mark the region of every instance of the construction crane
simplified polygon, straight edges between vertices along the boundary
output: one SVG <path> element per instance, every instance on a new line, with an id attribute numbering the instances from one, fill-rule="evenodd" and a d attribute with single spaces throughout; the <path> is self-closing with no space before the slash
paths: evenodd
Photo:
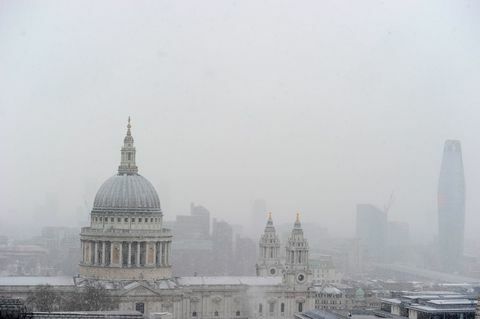
<path id="1" fill-rule="evenodd" d="M 392 191 L 389 198 L 387 202 L 384 206 L 384 210 L 385 214 L 388 214 L 388 212 L 393 204 L 395 199 L 394 196 L 394 191 Z"/>

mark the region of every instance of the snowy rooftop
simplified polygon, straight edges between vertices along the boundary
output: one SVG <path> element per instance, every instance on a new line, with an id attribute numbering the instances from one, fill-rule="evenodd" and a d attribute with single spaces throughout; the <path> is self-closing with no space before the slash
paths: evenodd
<path id="1" fill-rule="evenodd" d="M 442 308 L 434 307 L 423 305 L 411 305 L 413 306 L 408 306 L 405 308 L 415 310 L 422 312 L 428 312 L 432 313 L 436 312 L 447 313 L 472 312 L 475 312 L 475 306 L 473 305 L 470 307 L 466 306 L 462 308 L 455 308 L 457 307 L 449 308 Z"/>
<path id="2" fill-rule="evenodd" d="M 380 301 L 383 302 L 390 304 L 401 304 L 401 300 L 396 298 L 380 298 Z"/>
<path id="3" fill-rule="evenodd" d="M 440 300 L 433 300 L 429 301 L 429 303 L 437 305 L 474 305 L 476 302 L 474 300 L 464 299 L 442 299 Z"/>
<path id="4" fill-rule="evenodd" d="M 0 286 L 28 286 L 41 285 L 64 286 L 73 286 L 74 282 L 73 277 L 59 276 L 8 276 L 4 277 L 0 277 Z"/>
<path id="5" fill-rule="evenodd" d="M 333 294 L 337 295 L 342 294 L 342 291 L 334 287 L 330 286 L 320 287 L 322 286 L 317 286 L 313 289 L 318 293 L 329 294 Z"/>
<path id="6" fill-rule="evenodd" d="M 195 276 L 193 277 L 179 277 L 177 280 L 180 286 L 207 285 L 236 285 L 259 286 L 272 286 L 279 285 L 283 282 L 281 277 L 268 277 L 246 276 Z"/>

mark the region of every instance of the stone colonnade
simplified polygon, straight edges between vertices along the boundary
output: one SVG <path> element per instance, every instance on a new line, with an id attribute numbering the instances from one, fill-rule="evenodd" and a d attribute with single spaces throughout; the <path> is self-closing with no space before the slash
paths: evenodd
<path id="1" fill-rule="evenodd" d="M 170 263 L 171 241 L 127 241 L 81 240 L 82 262 L 84 265 L 99 266 L 124 267 L 169 267 Z"/>

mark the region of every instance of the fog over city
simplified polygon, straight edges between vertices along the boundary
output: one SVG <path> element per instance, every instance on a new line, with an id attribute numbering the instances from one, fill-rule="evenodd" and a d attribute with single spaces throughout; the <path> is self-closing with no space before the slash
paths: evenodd
<path id="1" fill-rule="evenodd" d="M 139 173 L 148 178 L 158 192 L 165 221 L 174 221 L 176 214 L 188 214 L 191 202 L 206 207 L 214 218 L 249 227 L 252 222 L 252 203 L 263 198 L 276 223 L 293 225 L 298 211 L 303 224 L 315 223 L 328 229 L 330 236 L 354 237 L 356 204 L 369 203 L 383 209 L 390 201 L 389 220 L 408 222 L 413 238 L 432 242 L 437 235 L 437 192 L 444 142 L 448 139 L 461 140 L 466 186 L 465 247 L 469 239 L 478 240 L 480 197 L 475 195 L 480 187 L 480 107 L 480 3 L 473 1 L 349 1 L 327 0 L 323 1 L 158 1 L 0 2 L 0 193 L 0 233 L 15 238 L 29 237 L 45 226 L 87 226 L 95 194 L 104 181 L 117 172 L 128 116 L 131 120 Z"/>

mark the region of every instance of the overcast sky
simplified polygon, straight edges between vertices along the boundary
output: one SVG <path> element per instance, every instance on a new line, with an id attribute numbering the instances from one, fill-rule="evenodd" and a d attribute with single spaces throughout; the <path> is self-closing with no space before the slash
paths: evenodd
<path id="1" fill-rule="evenodd" d="M 118 167 L 127 117 L 131 115 L 139 172 L 156 186 L 167 221 L 174 219 L 175 214 L 188 212 L 190 201 L 208 207 L 214 217 L 247 225 L 253 199 L 263 197 L 277 222 L 293 222 L 297 211 L 301 212 L 303 221 L 323 224 L 332 234 L 353 235 L 356 203 L 372 203 L 382 208 L 394 190 L 395 200 L 389 212 L 391 220 L 409 221 L 412 229 L 432 237 L 436 232 L 436 192 L 444 139 L 461 139 L 467 186 L 467 235 L 473 235 L 480 224 L 480 165 L 480 3 L 476 1 L 361 0 L 263 1 L 0 1 L 0 217 L 0 233 L 11 233 L 25 222 L 29 229 L 49 224 L 78 226 L 81 213 L 87 218 L 96 190 Z M 56 201 L 59 208 L 45 212 Z"/>

